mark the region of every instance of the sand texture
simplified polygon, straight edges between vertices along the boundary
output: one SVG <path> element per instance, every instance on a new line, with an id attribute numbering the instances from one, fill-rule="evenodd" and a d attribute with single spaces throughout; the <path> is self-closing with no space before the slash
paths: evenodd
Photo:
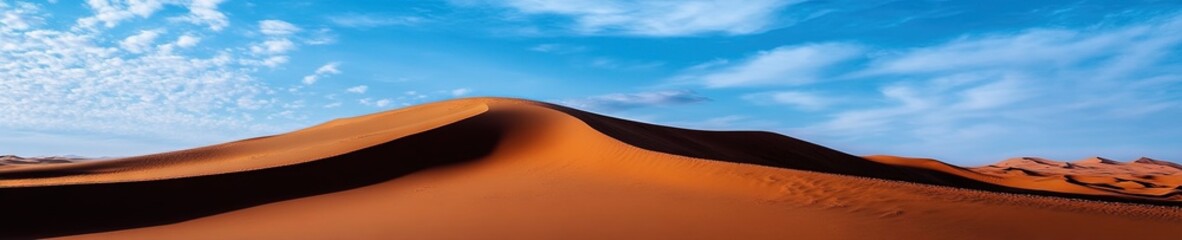
<path id="1" fill-rule="evenodd" d="M 0 239 L 56 238 L 69 239 L 1096 239 L 1100 238 L 1177 239 L 1182 233 L 1182 214 L 1177 199 L 1154 186 L 1178 186 L 1172 172 L 1145 181 L 1142 167 L 1166 172 L 1169 162 L 1122 164 L 1130 166 L 1087 173 L 1043 169 L 1023 163 L 964 169 L 938 162 L 885 156 L 862 158 L 778 134 L 763 132 L 720 132 L 679 129 L 622 120 L 544 103 L 504 98 L 472 98 L 446 101 L 334 121 L 285 134 L 250 139 L 187 150 L 111 160 L 53 164 L 0 169 Z M 1019 174 L 1004 168 L 1021 168 L 1039 174 Z M 1109 189 L 1100 184 L 1122 187 L 1121 191 Z"/>

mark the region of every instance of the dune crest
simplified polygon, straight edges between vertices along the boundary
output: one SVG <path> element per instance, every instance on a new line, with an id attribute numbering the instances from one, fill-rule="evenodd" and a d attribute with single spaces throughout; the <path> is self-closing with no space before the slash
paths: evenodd
<path id="1" fill-rule="evenodd" d="M 724 132 L 688 130 L 622 120 L 540 102 L 498 98 L 473 98 L 440 102 L 330 122 L 294 132 L 174 152 L 97 162 L 73 163 L 0 170 L 0 204 L 19 207 L 4 209 L 5 219 L 18 219 L 1 224 L 0 238 L 125 239 L 546 239 L 565 238 L 612 239 L 694 238 L 701 239 L 855 239 L 878 238 L 912 239 L 1091 238 L 1118 233 L 1123 237 L 1164 240 L 1182 233 L 1182 209 L 1120 202 L 1159 201 L 1151 198 L 1031 190 L 978 179 L 1003 178 L 930 160 L 908 165 L 906 158 L 872 161 L 789 137 L 765 132 Z M 1116 202 L 1076 201 L 1061 197 L 1109 200 Z"/>

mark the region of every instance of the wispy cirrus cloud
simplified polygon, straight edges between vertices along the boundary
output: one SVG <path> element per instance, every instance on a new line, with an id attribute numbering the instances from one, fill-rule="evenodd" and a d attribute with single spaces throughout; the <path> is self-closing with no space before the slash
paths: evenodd
<path id="1" fill-rule="evenodd" d="M 352 87 L 346 89 L 346 92 L 358 94 L 364 94 L 368 90 L 368 86 L 364 85 L 360 85 Z"/>
<path id="2" fill-rule="evenodd" d="M 859 57 L 862 53 L 862 47 L 853 44 L 839 43 L 822 43 L 787 46 L 759 52 L 748 58 L 734 62 L 724 60 L 707 63 L 689 69 L 683 74 L 673 78 L 673 82 L 697 84 L 710 88 L 745 87 L 757 86 L 794 85 L 802 85 L 816 82 L 826 75 L 828 70 L 835 65 Z"/>
<path id="3" fill-rule="evenodd" d="M 638 93 L 616 93 L 583 98 L 558 101 L 558 103 L 581 109 L 587 109 L 603 111 L 618 111 L 645 107 L 677 105 L 698 103 L 710 101 L 710 98 L 700 95 L 692 91 L 680 90 L 667 90 L 665 91 L 637 92 Z"/>
<path id="4" fill-rule="evenodd" d="M 792 90 L 776 91 L 755 93 L 741 96 L 746 100 L 759 104 L 768 104 L 787 105 L 798 109 L 810 111 L 815 111 L 824 109 L 839 102 L 836 98 L 818 93 Z"/>
<path id="5" fill-rule="evenodd" d="M 763 32 L 775 25 L 778 17 L 776 13 L 783 8 L 802 1 L 792 0 L 756 0 L 739 3 L 722 0 L 696 0 L 674 1 L 574 0 L 550 1 L 516 0 L 490 0 L 478 2 L 506 7 L 520 13 L 532 15 L 554 15 L 568 17 L 574 23 L 570 27 L 572 31 L 579 34 L 596 35 L 674 36 L 682 36 L 704 34 L 713 34 L 739 35 Z"/>
<path id="6" fill-rule="evenodd" d="M 281 36 L 294 34 L 302 31 L 302 29 L 288 22 L 284 21 L 271 19 L 272 20 L 263 20 L 259 22 L 259 30 L 262 34 L 272 36 Z"/>
<path id="7" fill-rule="evenodd" d="M 559 54 L 567 54 L 583 52 L 588 50 L 588 47 L 584 46 L 564 44 L 552 43 L 547 44 L 540 44 L 529 48 L 528 50 L 536 52 L 550 53 Z"/>
<path id="8" fill-rule="evenodd" d="M 426 18 L 415 16 L 395 16 L 375 14 L 369 14 L 349 13 L 339 15 L 329 16 L 328 20 L 335 25 L 350 28 L 373 28 L 395 26 L 413 26 L 422 24 L 428 21 Z"/>
<path id="9" fill-rule="evenodd" d="M 1112 29 L 1077 31 L 1058 29 L 1034 29 L 1011 35 L 996 35 L 974 38 L 968 37 L 935 46 L 920 48 L 876 58 L 865 73 L 878 77 L 921 77 L 929 80 L 908 81 L 912 88 L 925 92 L 916 96 L 939 103 L 931 106 L 950 110 L 975 112 L 1005 107 L 1012 109 L 1028 108 L 1053 109 L 1055 113 L 1093 111 L 1097 113 L 1110 113 L 1131 107 L 1152 106 L 1177 100 L 1161 94 L 1163 88 L 1180 87 L 1176 84 L 1182 79 L 1182 73 L 1172 68 L 1166 55 L 1182 42 L 1182 16 L 1144 24 Z M 884 96 L 891 97 L 890 91 L 884 91 Z"/>
<path id="10" fill-rule="evenodd" d="M 1123 26 L 1097 27 L 1079 30 L 1063 29 L 1029 29 L 1015 33 L 968 36 L 940 44 L 880 54 L 871 59 L 868 68 L 856 74 L 864 78 L 887 82 L 879 91 L 879 98 L 861 98 L 867 107 L 836 111 L 829 120 L 800 130 L 816 134 L 877 141 L 882 138 L 911 139 L 897 141 L 913 148 L 955 145 L 951 150 L 984 152 L 972 147 L 975 141 L 995 142 L 1007 139 L 1014 143 L 1024 142 L 1028 145 L 1044 145 L 1081 134 L 1080 126 L 1106 126 L 1087 130 L 1101 132 L 1115 139 L 1138 136 L 1131 124 L 1160 125 L 1158 119 L 1179 117 L 1182 101 L 1169 93 L 1182 90 L 1182 71 L 1177 70 L 1175 62 L 1182 58 L 1175 52 L 1182 44 L 1182 15 Z M 1036 136 L 1023 134 L 1035 130 L 1042 134 Z"/>
<path id="11" fill-rule="evenodd" d="M 319 80 L 332 75 L 340 74 L 341 72 L 338 68 L 340 64 L 339 62 L 329 62 L 316 69 L 311 75 L 307 75 L 303 78 L 301 82 L 306 85 L 310 85 L 315 84 Z"/>

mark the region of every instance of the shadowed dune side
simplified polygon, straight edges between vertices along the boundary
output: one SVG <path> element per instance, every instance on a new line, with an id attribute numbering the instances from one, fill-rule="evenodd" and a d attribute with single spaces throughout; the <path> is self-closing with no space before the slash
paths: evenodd
<path id="1" fill-rule="evenodd" d="M 707 131 L 675 128 L 620 119 L 559 106 L 552 107 L 578 118 L 597 130 L 605 134 L 629 144 L 650 150 L 689 157 L 794 169 L 932 184 L 982 189 L 989 189 L 997 186 L 967 179 L 938 171 L 889 165 L 871 161 L 822 146 L 786 136 L 768 132 L 746 131 Z"/>
<path id="2" fill-rule="evenodd" d="M 423 169 L 480 158 L 494 149 L 507 127 L 505 118 L 496 113 L 488 113 L 386 143 L 333 157 L 299 164 L 251 171 L 152 181 L 14 188 L 0 188 L 0 197 L 7 206 L 2 212 L 4 223 L 0 228 L 0 239 L 22 239 L 51 237 L 167 224 L 268 203 L 345 190 L 369 185 L 389 180 Z M 9 174 L 5 178 L 24 177 L 19 174 Z"/>
<path id="3" fill-rule="evenodd" d="M 884 179 L 999 192 L 1041 195 L 1105 201 L 1126 202 L 1160 205 L 1180 206 L 1182 203 L 1158 196 L 1115 194 L 1110 194 L 1079 188 L 1032 188 L 1008 183 L 997 177 L 976 172 L 969 169 L 951 165 L 932 159 L 905 158 L 885 156 L 860 157 L 794 138 L 769 132 L 743 131 L 707 131 L 677 128 L 625 120 L 555 105 L 550 106 L 578 118 L 597 130 L 616 139 L 641 148 L 671 154 L 705 159 L 838 174 Z"/>

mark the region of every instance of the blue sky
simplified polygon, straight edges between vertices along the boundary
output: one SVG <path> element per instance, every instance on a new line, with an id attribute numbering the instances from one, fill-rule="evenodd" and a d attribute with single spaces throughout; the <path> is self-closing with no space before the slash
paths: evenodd
<path id="1" fill-rule="evenodd" d="M 241 0 L 27 1 L 0 0 L 0 145 L 0 154 L 122 156 L 174 150 L 293 130 L 328 120 L 458 97 L 503 96 L 544 100 L 629 119 L 689 128 L 774 131 L 857 154 L 888 154 L 934 157 L 958 164 L 976 165 L 1016 156 L 1041 156 L 1069 160 L 1098 155 L 1125 160 L 1143 156 L 1182 161 L 1182 47 L 1182 1 L 886 1 L 694 0 L 668 1 L 577 0 L 245 1 Z"/>

